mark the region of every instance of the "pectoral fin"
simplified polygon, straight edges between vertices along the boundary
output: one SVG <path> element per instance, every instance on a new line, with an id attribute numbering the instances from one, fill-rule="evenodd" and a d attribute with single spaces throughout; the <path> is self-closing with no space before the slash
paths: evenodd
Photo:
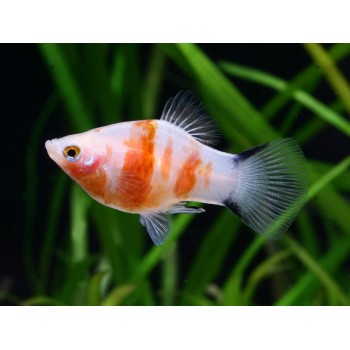
<path id="1" fill-rule="evenodd" d="M 173 206 L 168 210 L 167 211 L 168 214 L 185 213 L 189 213 L 187 214 L 194 213 L 200 213 L 205 212 L 205 209 L 199 207 L 189 206 L 186 205 L 186 202 L 179 202 Z"/>

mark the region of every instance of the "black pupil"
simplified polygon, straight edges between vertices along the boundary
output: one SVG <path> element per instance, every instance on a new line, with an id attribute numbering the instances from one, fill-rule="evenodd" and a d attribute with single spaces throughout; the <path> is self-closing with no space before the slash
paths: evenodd
<path id="1" fill-rule="evenodd" d="M 68 150 L 67 153 L 69 157 L 74 158 L 75 157 L 77 152 L 76 151 L 76 150 L 71 148 L 71 149 Z"/>

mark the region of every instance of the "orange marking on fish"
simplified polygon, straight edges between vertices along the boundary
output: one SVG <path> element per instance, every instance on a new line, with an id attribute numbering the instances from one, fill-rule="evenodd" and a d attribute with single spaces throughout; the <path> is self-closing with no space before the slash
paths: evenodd
<path id="1" fill-rule="evenodd" d="M 100 132 L 101 130 L 101 128 L 96 128 L 92 130 L 95 132 Z"/>
<path id="2" fill-rule="evenodd" d="M 198 172 L 200 172 L 198 173 L 204 177 L 205 188 L 206 187 L 208 188 L 210 184 L 210 180 L 212 169 L 212 163 L 211 161 L 207 163 L 205 167 L 200 168 Z"/>
<path id="3" fill-rule="evenodd" d="M 112 149 L 110 145 L 108 144 L 107 143 L 105 147 L 106 149 L 106 154 L 109 159 L 111 157 L 113 152 L 112 153 Z"/>
<path id="4" fill-rule="evenodd" d="M 162 157 L 161 160 L 161 176 L 163 180 L 168 180 L 170 174 L 172 157 L 173 149 L 173 145 L 172 140 L 169 136 L 168 141 L 168 142 Z"/>
<path id="5" fill-rule="evenodd" d="M 80 183 L 83 188 L 87 190 L 94 196 L 101 199 L 104 199 L 108 193 L 106 191 L 107 175 L 103 167 L 99 167 L 97 170 L 84 177 L 80 179 Z"/>
<path id="6" fill-rule="evenodd" d="M 89 174 L 96 170 L 99 166 L 101 162 L 100 157 L 96 157 L 92 160 L 94 161 L 89 161 L 71 162 L 67 161 L 64 167 L 68 171 L 70 175 L 78 179 L 82 176 L 88 175 Z"/>
<path id="7" fill-rule="evenodd" d="M 196 183 L 196 176 L 195 172 L 202 162 L 198 150 L 189 156 L 185 161 L 179 173 L 174 189 L 175 194 L 179 197 L 182 196 L 186 196 L 194 187 Z"/>
<path id="8" fill-rule="evenodd" d="M 154 138 L 156 133 L 157 125 L 155 121 L 151 120 L 134 122 L 133 124 L 130 136 L 128 140 L 123 143 L 128 147 L 128 149 L 125 155 L 122 170 L 117 183 L 117 190 L 120 194 L 119 202 L 125 207 L 131 209 L 141 208 L 142 207 L 147 206 L 147 198 L 152 188 L 151 181 L 155 162 L 154 147 Z M 137 189 L 135 189 L 135 182 L 137 185 Z"/>
<path id="9" fill-rule="evenodd" d="M 102 166 L 100 166 L 101 162 L 101 159 L 97 157 L 92 161 L 87 164 L 83 162 L 77 162 L 67 163 L 64 168 L 67 170 L 70 176 L 79 181 L 79 184 L 92 195 L 99 198 L 104 198 L 105 194 L 105 189 L 107 181 L 107 176 L 106 172 Z"/>

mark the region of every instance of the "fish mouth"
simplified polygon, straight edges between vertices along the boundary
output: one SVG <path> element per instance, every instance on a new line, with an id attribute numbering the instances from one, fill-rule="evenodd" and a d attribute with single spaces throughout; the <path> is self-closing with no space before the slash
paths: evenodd
<path id="1" fill-rule="evenodd" d="M 54 144 L 53 141 L 55 140 L 49 140 L 45 142 L 45 147 L 47 151 L 49 156 L 52 158 Z"/>

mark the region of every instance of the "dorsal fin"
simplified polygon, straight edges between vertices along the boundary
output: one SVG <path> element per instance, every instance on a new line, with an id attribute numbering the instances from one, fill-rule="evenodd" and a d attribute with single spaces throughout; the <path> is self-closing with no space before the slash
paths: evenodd
<path id="1" fill-rule="evenodd" d="M 167 121 L 183 129 L 199 141 L 205 144 L 213 144 L 217 141 L 219 134 L 217 127 L 200 101 L 191 91 L 180 91 L 176 96 L 169 99 L 165 105 L 160 119 Z"/>

